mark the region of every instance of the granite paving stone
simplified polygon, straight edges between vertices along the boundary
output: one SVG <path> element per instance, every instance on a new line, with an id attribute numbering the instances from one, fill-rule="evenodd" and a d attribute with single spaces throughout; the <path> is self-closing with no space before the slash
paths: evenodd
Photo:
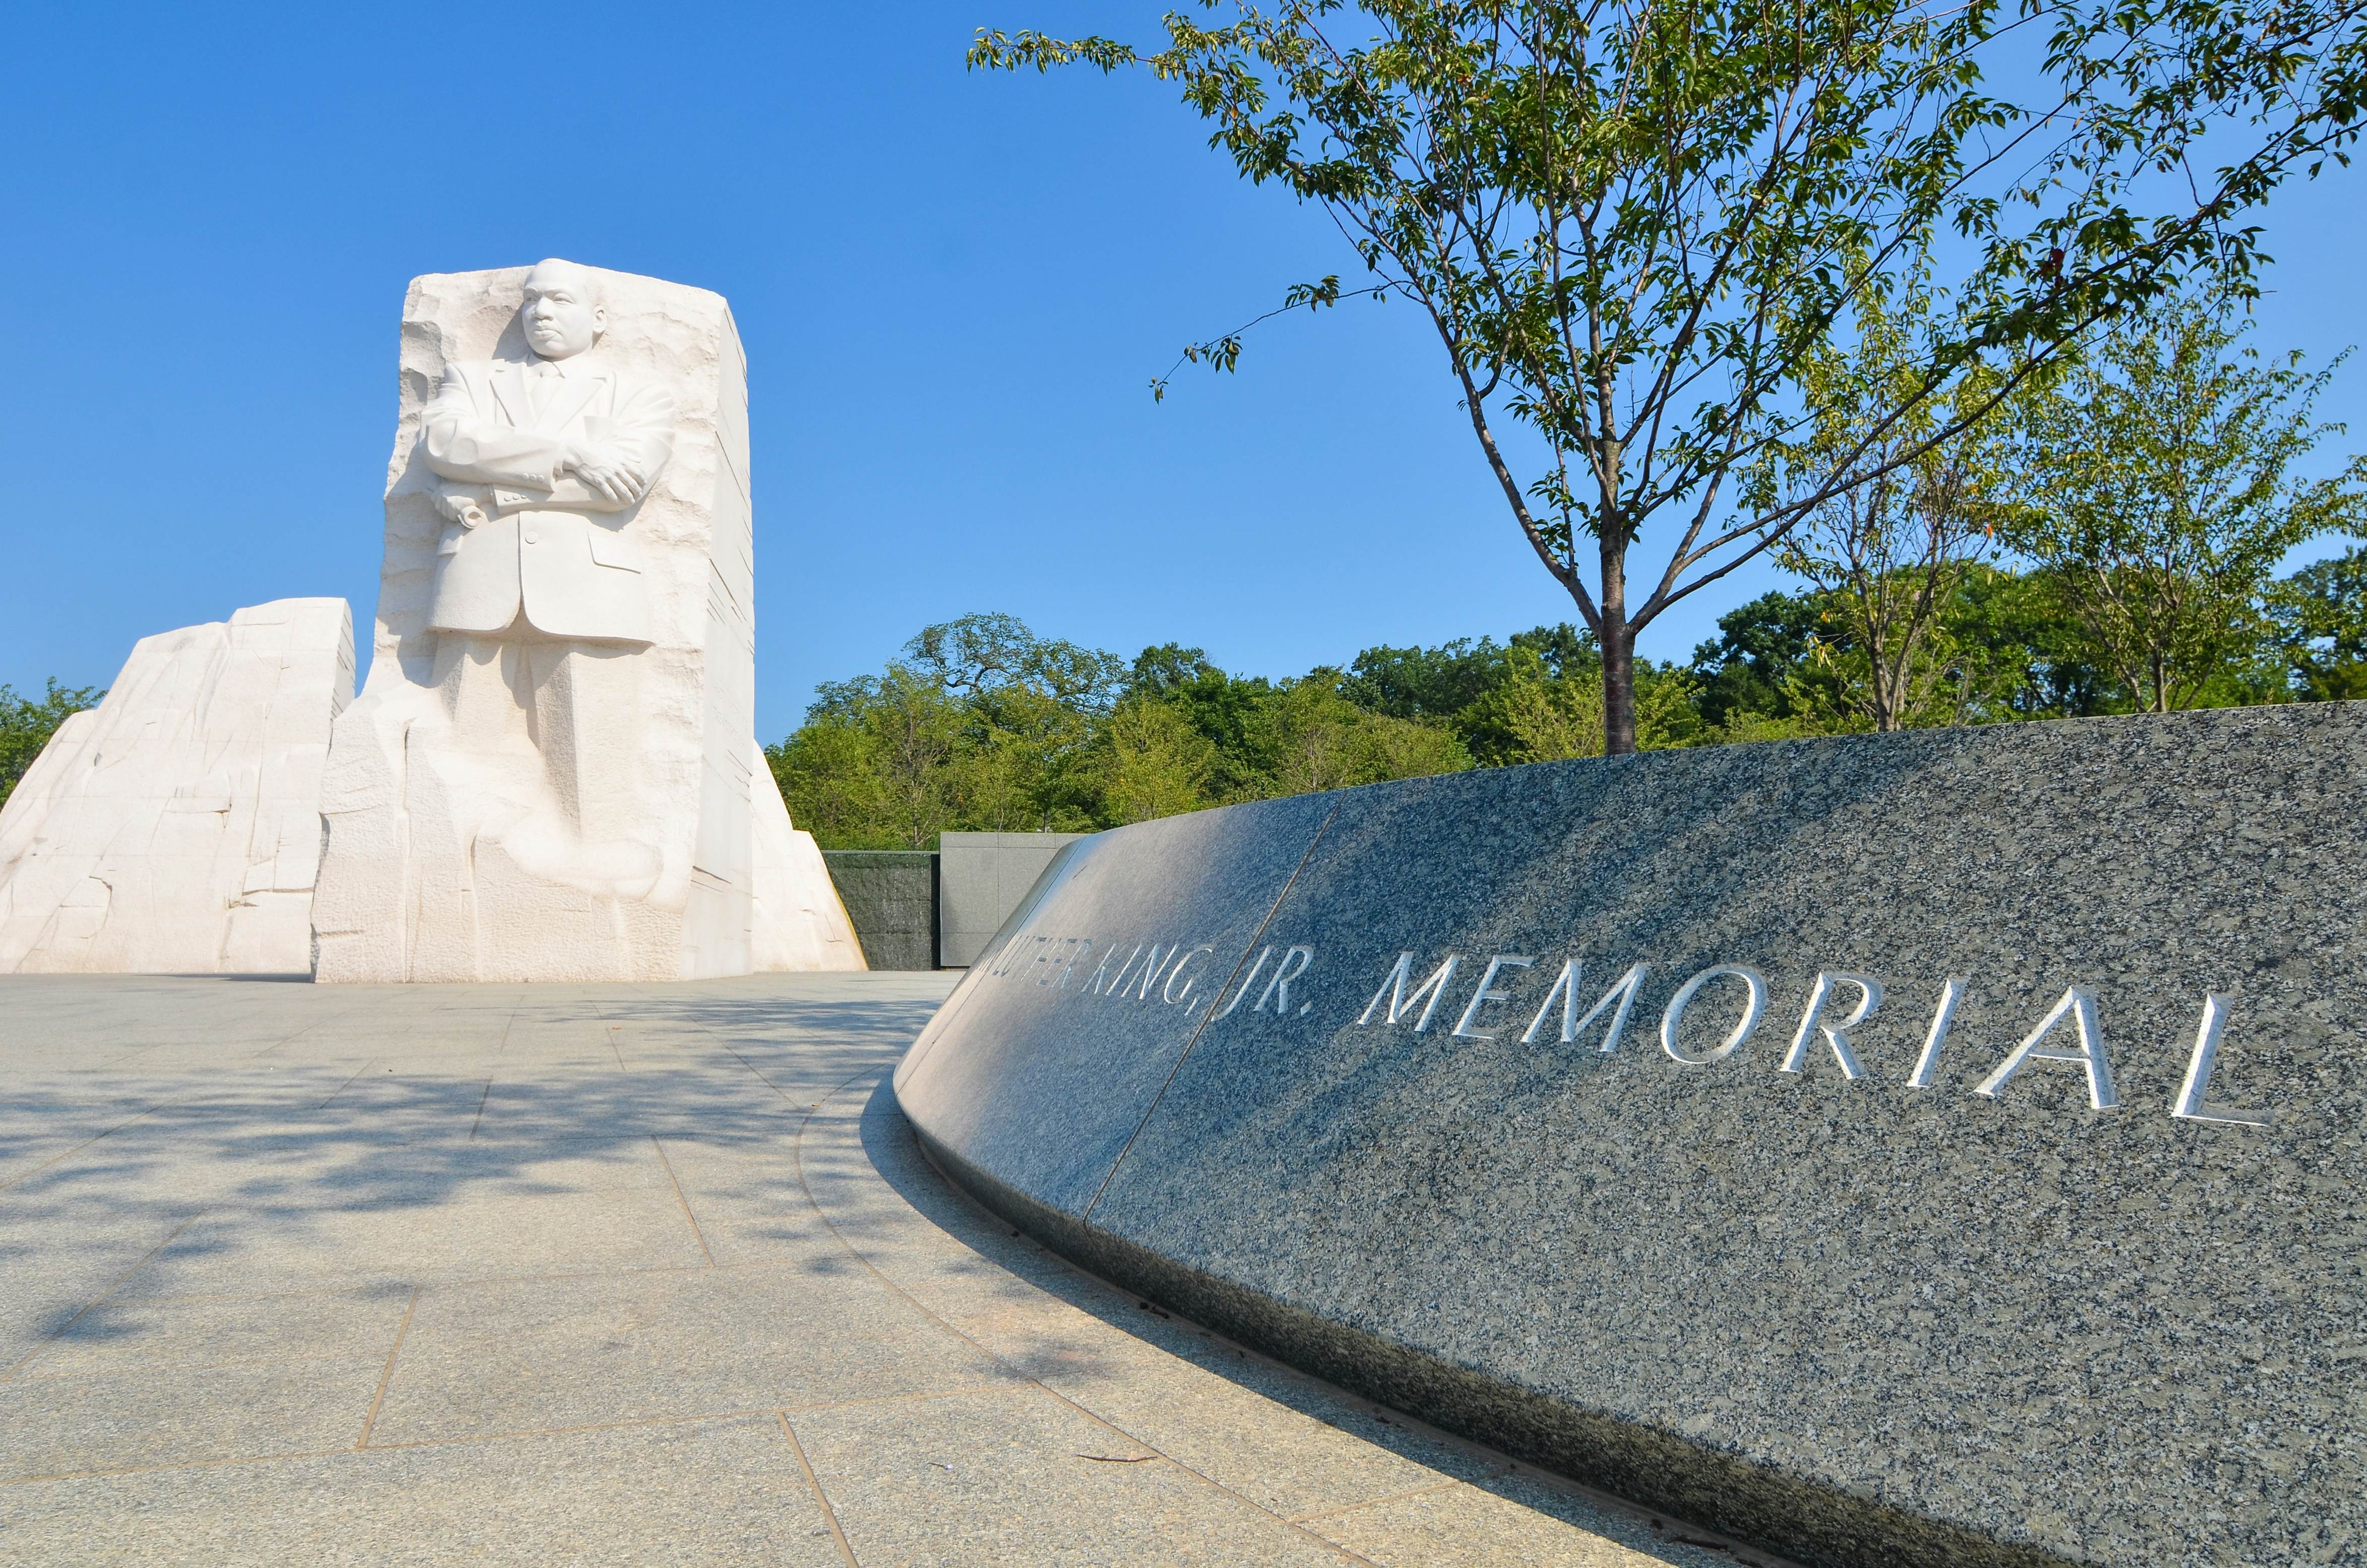
<path id="1" fill-rule="evenodd" d="M 118 1285 L 146 1258 L 202 1212 L 202 1205 L 48 1205 L 31 1213 L 9 1194 L 0 1194 L 0 1374 L 43 1348 L 48 1338 Z"/>
<path id="2" fill-rule="evenodd" d="M 1291 1565 L 1353 1562 L 1331 1543 L 1196 1477 L 1190 1471 L 1073 1408 L 1017 1392 L 904 1403 L 865 1404 L 789 1416 L 858 1562 L 878 1568 L 1013 1562 L 1055 1564 L 1122 1563 L 1146 1568 L 1217 1561 Z"/>
<path id="3" fill-rule="evenodd" d="M 1014 1381 L 1007 1371 L 876 1287 L 838 1255 L 780 1267 L 430 1287 L 423 1291 L 386 1394 L 376 1433 L 386 1441 L 421 1440 L 757 1408 L 778 1408 L 972 1389 Z"/>
<path id="4" fill-rule="evenodd" d="M 799 1166 L 822 1218 L 884 1280 L 968 1339 L 1083 1412 L 1140 1440 L 1277 1517 L 1314 1517 L 1316 1535 L 1354 1530 L 1365 1543 L 1387 1542 L 1399 1562 L 1481 1562 L 1491 1544 L 1546 1562 L 1773 1562 L 1709 1531 L 1653 1519 L 1353 1397 L 1263 1359 L 1096 1279 L 1081 1278 L 1038 1245 L 942 1186 L 882 1083 L 861 1082 L 822 1105 L 799 1141 Z M 1394 1506 L 1408 1491 L 1439 1495 L 1420 1509 Z M 1366 1506 L 1384 1509 L 1366 1520 L 1348 1517 Z"/>
<path id="5" fill-rule="evenodd" d="M 0 1533 L 14 1568 L 86 1568 L 93 1564 L 300 1564 L 358 1568 L 540 1568 L 579 1563 L 608 1568 L 677 1568 L 687 1563 L 778 1564 L 785 1568 L 844 1568 L 844 1559 L 775 1417 L 764 1416 L 406 1449 L 388 1449 L 0 1487 Z"/>
<path id="6" fill-rule="evenodd" d="M 270 1365 L 302 1360 L 367 1359 L 379 1365 L 393 1344 L 412 1299 L 413 1290 L 398 1284 L 349 1290 L 153 1301 L 109 1298 L 85 1309 L 0 1381 L 0 1388 L 12 1382 L 130 1374 L 142 1371 Z"/>
<path id="7" fill-rule="evenodd" d="M 210 1210 L 140 1266 L 117 1291 L 125 1298 L 276 1292 L 395 1280 L 413 1282 L 697 1267 L 707 1259 L 672 1190 L 646 1188 L 573 1193 L 456 1198 L 448 1201 L 377 1202 L 349 1208 L 246 1207 Z"/>
<path id="8" fill-rule="evenodd" d="M 818 1258 L 835 1258 L 844 1263 L 844 1248 L 811 1210 L 750 1219 L 702 1222 L 699 1231 L 716 1265 L 728 1268 L 792 1263 L 811 1265 Z"/>
<path id="9" fill-rule="evenodd" d="M 271 1365 L 156 1369 L 110 1375 L 10 1379 L 0 1382 L 0 1479 L 212 1461 L 242 1457 L 327 1450 L 353 1445 L 362 1431 L 384 1365 L 383 1351 L 367 1357 L 289 1361 Z"/>
<path id="10" fill-rule="evenodd" d="M 665 1166 L 700 1224 L 711 1228 L 721 1223 L 767 1219 L 784 1215 L 810 1216 L 810 1212 L 795 1158 L 785 1157 L 784 1140 L 761 1136 L 708 1137 L 669 1134 L 655 1137 L 655 1145 L 663 1151 Z"/>
<path id="11" fill-rule="evenodd" d="M 1286 1405 L 1250 1387 L 1264 1368 L 1245 1359 L 1217 1376 L 1197 1363 L 1171 1357 L 1120 1361 L 1104 1355 L 1082 1366 L 1053 1366 L 1036 1372 L 1042 1382 L 1101 1418 L 1124 1428 L 1174 1459 L 1275 1514 L 1289 1517 L 1353 1506 L 1438 1483 L 1443 1467 L 1449 1474 L 1461 1468 L 1453 1450 L 1434 1450 L 1422 1461 L 1394 1452 L 1355 1430 L 1358 1414 L 1344 1403 Z"/>
<path id="12" fill-rule="evenodd" d="M 1731 1568 L 1768 1562 L 1763 1555 L 1705 1532 L 1696 1533 L 1591 1503 L 1580 1495 L 1515 1475 L 1478 1485 L 1456 1482 L 1300 1520 L 1304 1527 L 1383 1568 L 1647 1568 L 1651 1563 L 1682 1563 L 1691 1568 Z"/>
<path id="13" fill-rule="evenodd" d="M 642 987 L 334 987 L 169 978 L 0 980 L 0 1015 L 36 1024 L 0 1032 L 0 1153 L 46 1151 L 36 1169 L 0 1166 L 0 1561 L 32 1565 L 862 1563 L 1242 1564 L 1467 1562 L 1493 1540 L 1541 1562 L 1598 1563 L 1614 1543 L 1695 1568 L 1698 1550 L 1658 1541 L 1643 1514 L 1589 1515 L 1584 1495 L 1257 1357 L 1082 1274 L 944 1183 L 899 1116 L 885 1077 L 943 998 L 951 976 L 856 975 Z"/>

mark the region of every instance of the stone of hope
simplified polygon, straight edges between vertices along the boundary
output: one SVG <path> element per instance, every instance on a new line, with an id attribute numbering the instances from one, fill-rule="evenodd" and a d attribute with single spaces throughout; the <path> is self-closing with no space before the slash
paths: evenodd
<path id="1" fill-rule="evenodd" d="M 327 840 L 313 914 L 320 981 L 660 980 L 743 974 L 761 968 L 862 968 L 860 950 L 809 838 L 792 829 L 753 734 L 753 575 L 744 357 L 727 302 L 707 290 L 549 259 L 533 267 L 421 276 L 411 285 L 402 321 L 402 402 L 386 492 L 385 553 L 373 660 L 365 690 L 335 725 L 322 805 Z"/>

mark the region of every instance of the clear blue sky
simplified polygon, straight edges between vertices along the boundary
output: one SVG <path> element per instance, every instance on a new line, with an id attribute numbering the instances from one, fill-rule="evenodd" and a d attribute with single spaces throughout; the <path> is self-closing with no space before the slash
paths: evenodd
<path id="1" fill-rule="evenodd" d="M 396 321 L 410 276 L 565 256 L 714 288 L 731 299 L 752 360 L 759 584 L 759 734 L 771 740 L 794 726 L 815 682 L 876 669 L 920 626 L 973 610 L 1008 610 L 1048 632 L 1123 651 L 1178 639 L 1244 672 L 1288 675 L 1377 642 L 1430 642 L 1576 617 L 1514 535 L 1455 408 L 1436 347 L 1408 309 L 1361 304 L 1264 328 L 1234 379 L 1184 375 L 1162 407 L 1145 389 L 1184 344 L 1257 315 L 1292 281 L 1354 268 L 1320 214 L 1237 181 L 1169 90 L 1138 78 L 972 76 L 960 59 L 976 25 L 1099 30 L 1148 40 L 1161 7 L 1122 0 L 902 0 L 886 6 L 34 6 L 14 14 L 0 73 L 0 461 L 9 497 L 0 522 L 0 682 L 107 682 L 135 637 L 282 595 L 344 594 L 365 626 L 375 601 L 382 485 L 395 406 Z M 2367 337 L 2359 175 L 2339 171 L 2271 212 L 2272 286 L 2260 342 L 2325 353 Z M 1682 658 L 1721 613 L 1772 579 L 1738 580 L 1648 635 L 1646 653 Z M 2330 411 L 2367 434 L 2366 367 L 2343 378 Z"/>

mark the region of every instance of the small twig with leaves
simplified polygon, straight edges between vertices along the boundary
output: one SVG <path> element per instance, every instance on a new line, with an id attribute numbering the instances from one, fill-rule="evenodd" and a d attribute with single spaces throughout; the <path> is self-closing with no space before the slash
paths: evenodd
<path id="1" fill-rule="evenodd" d="M 1242 348 L 1242 335 L 1263 322 L 1302 307 L 1313 310 L 1358 296 L 1384 297 L 1398 286 L 1391 282 L 1343 292 L 1339 276 L 1330 274 L 1318 283 L 1294 285 L 1286 291 L 1284 304 L 1218 337 L 1187 345 L 1167 373 L 1150 381 L 1154 401 L 1162 401 L 1172 377 L 1186 364 L 1206 363 L 1214 372 L 1233 372 Z"/>

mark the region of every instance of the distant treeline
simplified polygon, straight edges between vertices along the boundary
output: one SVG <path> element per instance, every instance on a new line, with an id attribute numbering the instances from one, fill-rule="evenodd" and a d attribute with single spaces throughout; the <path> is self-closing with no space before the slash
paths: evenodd
<path id="1" fill-rule="evenodd" d="M 925 848 L 940 830 L 1091 830 L 1233 802 L 1466 769 L 1596 755 L 1603 747 L 1600 661 L 1591 637 L 1568 625 L 1421 648 L 1370 647 L 1346 663 L 1277 681 L 1224 671 L 1198 649 L 1162 644 L 1131 660 L 1037 635 L 1011 615 L 980 615 L 923 630 L 882 673 L 824 685 L 798 730 L 767 750 L 794 818 L 829 848 Z M 1638 661 L 1639 743 L 1651 750 L 1870 730 L 1867 661 L 1851 645 L 1849 606 L 1828 591 L 1773 592 L 1729 612 L 1688 663 Z M 2112 670 L 2062 586 L 2044 570 L 1976 565 L 1952 576 L 1903 724 L 1911 727 L 2080 717 L 2159 705 Z M 2367 696 L 2367 550 L 2356 547 L 2273 583 L 2244 637 L 2233 637 L 2175 705 L 2216 706 Z"/>

